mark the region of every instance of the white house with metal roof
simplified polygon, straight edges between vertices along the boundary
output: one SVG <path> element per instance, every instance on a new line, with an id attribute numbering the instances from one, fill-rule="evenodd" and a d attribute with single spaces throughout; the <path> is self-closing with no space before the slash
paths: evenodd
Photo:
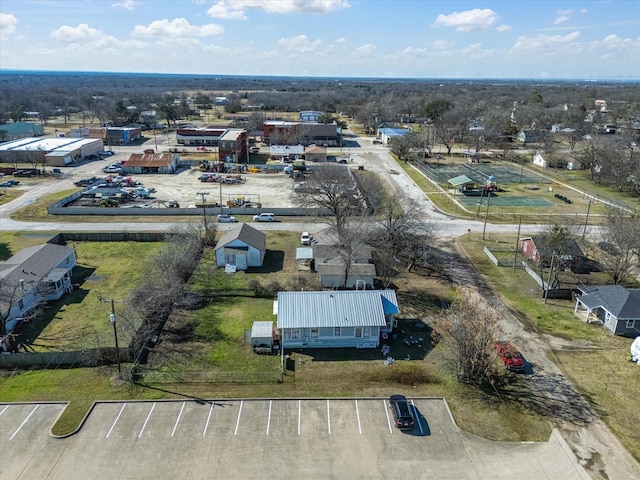
<path id="1" fill-rule="evenodd" d="M 395 317 L 399 312 L 395 290 L 364 290 L 346 291 L 315 291 L 279 292 L 274 310 L 277 315 L 277 328 L 281 330 L 282 338 L 282 348 L 340 348 L 344 347 L 367 348 L 378 348 L 382 332 L 390 332 L 396 325 Z"/>

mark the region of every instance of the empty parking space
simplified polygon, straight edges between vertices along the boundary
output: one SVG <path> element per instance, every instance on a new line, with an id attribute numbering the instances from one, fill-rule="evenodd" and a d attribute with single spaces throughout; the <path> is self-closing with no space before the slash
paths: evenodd
<path id="1" fill-rule="evenodd" d="M 117 478 L 123 476 L 134 478 L 204 478 L 217 479 L 240 478 L 263 478 L 276 472 L 287 477 L 312 478 L 352 478 L 356 476 L 382 478 L 414 477 L 421 471 L 438 472 L 437 479 L 473 479 L 496 478 L 491 466 L 499 462 L 503 476 L 516 476 L 521 479 L 552 479 L 560 472 L 567 479 L 582 479 L 574 459 L 555 444 L 497 444 L 460 432 L 452 421 L 445 402 L 440 399 L 409 399 L 417 423 L 411 431 L 401 431 L 393 427 L 393 419 L 386 399 L 292 399 L 223 400 L 206 402 L 185 401 L 111 402 L 96 404 L 80 432 L 66 439 L 54 439 L 48 436 L 49 429 L 62 409 L 62 405 L 0 405 L 0 446 L 3 456 L 12 455 L 11 462 L 0 462 L 0 478 L 45 478 L 56 479 Z M 13 449 L 12 441 L 29 436 L 29 443 Z"/>

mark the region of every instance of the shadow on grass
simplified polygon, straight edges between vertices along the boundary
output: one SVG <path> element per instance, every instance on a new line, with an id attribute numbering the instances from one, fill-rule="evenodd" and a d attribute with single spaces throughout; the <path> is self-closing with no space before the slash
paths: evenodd
<path id="1" fill-rule="evenodd" d="M 90 294 L 89 290 L 78 288 L 81 285 L 91 276 L 95 269 L 76 266 L 73 271 L 74 288 L 73 292 L 64 294 L 60 299 L 48 302 L 42 313 L 30 322 L 21 324 L 17 329 L 18 339 L 19 343 L 32 344 L 36 341 L 43 331 L 56 316 L 59 313 L 63 311 L 66 305 L 79 304 Z"/>
<path id="2" fill-rule="evenodd" d="M 11 250 L 10 246 L 8 243 L 0 242 L 0 261 L 3 261 L 11 257 L 13 254 Z"/>
<path id="3" fill-rule="evenodd" d="M 247 269 L 247 273 L 270 273 L 279 272 L 283 270 L 284 266 L 284 259 L 285 255 L 284 251 L 278 250 L 267 250 L 261 267 L 252 267 Z"/>

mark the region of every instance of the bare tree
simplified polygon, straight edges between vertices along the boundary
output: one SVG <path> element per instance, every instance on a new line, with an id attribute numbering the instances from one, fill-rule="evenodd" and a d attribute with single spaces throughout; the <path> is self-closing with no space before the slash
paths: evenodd
<path id="1" fill-rule="evenodd" d="M 493 382 L 493 371 L 492 367 L 497 357 L 496 353 L 493 348 L 493 343 L 500 335 L 501 331 L 498 323 L 497 310 L 484 302 L 477 291 L 462 288 L 459 292 L 459 299 L 449 309 L 442 313 L 436 324 L 436 331 L 442 335 L 443 341 L 452 355 L 458 381 L 469 384 L 482 386 Z"/>
<path id="2" fill-rule="evenodd" d="M 339 236 L 349 216 L 362 214 L 365 206 L 363 198 L 358 189 L 351 172 L 346 166 L 337 165 L 319 166 L 314 168 L 311 174 L 306 177 L 304 189 L 299 190 L 297 194 L 303 205 L 310 208 L 326 209 L 330 211 L 332 215 L 331 221 Z"/>
<path id="3" fill-rule="evenodd" d="M 640 268 L 640 217 L 623 215 L 621 211 L 612 211 L 608 217 L 608 224 L 602 232 L 602 241 L 600 245 L 603 252 L 603 266 L 610 276 L 614 284 L 620 284 L 635 270 Z"/>

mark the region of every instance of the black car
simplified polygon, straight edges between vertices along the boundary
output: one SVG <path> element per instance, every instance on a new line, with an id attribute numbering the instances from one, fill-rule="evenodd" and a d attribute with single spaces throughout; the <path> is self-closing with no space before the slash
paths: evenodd
<path id="1" fill-rule="evenodd" d="M 74 185 L 79 187 L 84 186 L 89 186 L 99 180 L 97 177 L 92 177 L 90 178 L 85 178 L 74 182 Z"/>
<path id="2" fill-rule="evenodd" d="M 410 405 L 405 396 L 401 395 L 392 395 L 389 399 L 390 407 L 392 411 L 394 419 L 394 423 L 397 428 L 404 430 L 409 430 L 413 428 L 415 422 L 413 412 L 413 407 Z"/>

